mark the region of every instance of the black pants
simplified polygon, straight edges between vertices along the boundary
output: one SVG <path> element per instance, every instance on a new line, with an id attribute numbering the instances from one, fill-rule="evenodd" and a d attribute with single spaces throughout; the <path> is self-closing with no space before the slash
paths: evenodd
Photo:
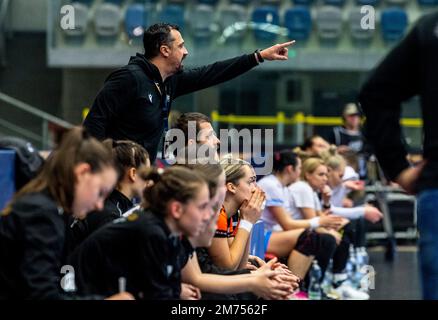
<path id="1" fill-rule="evenodd" d="M 307 256 L 315 256 L 315 257 L 322 272 L 322 278 L 323 278 L 328 265 L 334 254 L 336 249 L 336 242 L 335 238 L 331 235 L 327 234 L 321 234 L 310 230 L 306 230 L 299 236 L 295 250 Z"/>
<path id="2" fill-rule="evenodd" d="M 333 256 L 333 273 L 339 273 L 343 272 L 345 268 L 349 258 L 349 252 L 350 244 L 354 244 L 355 232 L 353 224 L 349 222 L 343 229 L 343 234 L 342 239 L 340 243 L 337 247 Z"/>

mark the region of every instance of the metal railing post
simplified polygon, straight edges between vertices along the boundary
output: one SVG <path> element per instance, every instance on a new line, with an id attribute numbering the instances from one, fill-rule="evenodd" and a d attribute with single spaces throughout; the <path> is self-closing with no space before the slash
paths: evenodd
<path id="1" fill-rule="evenodd" d="M 277 133 L 276 140 L 277 138 L 277 143 L 282 144 L 284 143 L 284 130 L 285 126 L 284 124 L 285 120 L 285 116 L 284 112 L 278 112 L 277 115 Z"/>

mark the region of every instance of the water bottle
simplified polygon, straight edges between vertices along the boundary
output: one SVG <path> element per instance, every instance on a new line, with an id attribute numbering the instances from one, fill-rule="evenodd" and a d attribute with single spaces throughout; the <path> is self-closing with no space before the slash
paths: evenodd
<path id="1" fill-rule="evenodd" d="M 365 247 L 362 247 L 357 249 L 360 253 L 361 258 L 362 262 L 359 269 L 360 278 L 358 280 L 359 289 L 364 292 L 368 292 L 369 288 L 368 277 L 366 277 L 368 272 L 369 258 L 368 254 Z"/>
<path id="2" fill-rule="evenodd" d="M 321 277 L 321 270 L 316 260 L 312 261 L 312 265 L 309 276 L 310 280 L 310 282 L 308 292 L 308 296 L 310 300 L 321 300 L 321 287 L 320 283 Z"/>
<path id="3" fill-rule="evenodd" d="M 353 245 L 350 245 L 349 252 L 349 257 L 346 268 L 347 270 L 348 278 L 353 285 L 353 286 L 357 286 L 357 275 L 358 267 L 356 257 L 356 253 Z"/>
<path id="4" fill-rule="evenodd" d="M 367 252 L 366 247 L 361 247 L 362 256 L 363 264 L 364 266 L 368 266 L 369 264 L 369 256 Z"/>

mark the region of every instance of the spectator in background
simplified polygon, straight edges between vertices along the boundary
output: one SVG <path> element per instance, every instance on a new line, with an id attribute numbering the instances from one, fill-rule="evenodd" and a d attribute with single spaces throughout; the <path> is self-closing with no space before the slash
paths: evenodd
<path id="1" fill-rule="evenodd" d="M 365 136 L 372 145 L 382 168 L 390 180 L 397 183 L 407 191 L 418 194 L 418 208 L 419 250 L 423 298 L 438 300 L 438 161 L 438 132 L 437 128 L 438 118 L 437 108 L 438 94 L 436 87 L 438 68 L 438 13 L 435 12 L 424 16 L 413 26 L 407 35 L 383 60 L 372 73 L 361 89 L 359 97 L 360 104 L 367 119 L 365 126 Z M 416 167 L 411 167 L 406 158 L 407 152 L 402 140 L 402 132 L 400 124 L 401 103 L 416 95 L 420 96 L 423 119 L 423 154 L 425 161 Z"/>
<path id="2" fill-rule="evenodd" d="M 167 131 L 169 114 L 172 101 L 177 97 L 219 84 L 234 78 L 246 72 L 266 60 L 288 60 L 288 46 L 292 45 L 294 41 L 278 44 L 263 50 L 231 59 L 220 61 L 210 65 L 188 70 L 183 70 L 183 61 L 188 54 L 186 47 L 178 26 L 165 23 L 159 23 L 151 26 L 145 30 L 143 38 L 144 54 L 138 54 L 130 59 L 129 64 L 113 72 L 106 80 L 104 86 L 97 96 L 84 122 L 84 126 L 88 129 L 91 134 L 99 139 L 111 138 L 115 140 L 131 140 L 140 144 L 149 152 L 151 163 L 155 162 L 159 145 L 163 132 Z"/>
<path id="3" fill-rule="evenodd" d="M 343 151 L 348 150 L 352 150 L 359 154 L 363 148 L 363 140 L 361 130 L 360 132 L 361 118 L 360 111 L 355 103 L 348 103 L 344 108 L 342 116 L 343 125 L 334 127 L 328 139 L 329 142 L 338 146 L 338 152 L 342 153 Z"/>
<path id="4" fill-rule="evenodd" d="M 88 136 L 85 130 L 77 127 L 66 133 L 59 147 L 50 155 L 38 176 L 27 184 L 17 193 L 12 202 L 2 213 L 0 221 L 0 299 L 48 299 L 53 300 L 83 298 L 100 298 L 96 296 L 83 297 L 65 292 L 74 288 L 61 277 L 62 267 L 68 263 L 65 249 L 66 241 L 66 223 L 71 215 L 82 220 L 90 210 L 102 209 L 105 197 L 111 192 L 117 179 L 117 174 L 113 164 L 110 150 L 95 139 Z M 131 299 L 131 294 L 121 293 L 112 298 Z M 90 295 L 98 292 L 89 292 Z"/>
<path id="5" fill-rule="evenodd" d="M 322 235 L 312 231 L 319 226 L 326 227 L 340 227 L 342 220 L 340 217 L 332 216 L 316 217 L 312 219 L 303 219 L 297 220 L 291 217 L 290 208 L 290 197 L 287 187 L 298 180 L 301 172 L 301 161 L 292 151 L 286 150 L 274 153 L 273 173 L 261 179 L 258 183 L 259 187 L 263 189 L 266 194 L 266 208 L 263 210 L 262 217 L 265 223 L 265 250 L 269 253 L 281 258 L 287 258 L 287 264 L 290 270 L 296 275 L 302 279 L 304 279 L 314 257 L 324 253 L 330 258 L 335 249 L 335 240 L 329 235 Z"/>
<path id="6" fill-rule="evenodd" d="M 361 115 L 356 103 L 349 103 L 345 105 L 342 116 L 343 125 L 334 127 L 328 138 L 329 143 L 336 145 L 340 154 L 343 154 L 349 152 L 353 152 L 357 155 L 358 165 L 358 172 L 361 178 L 366 178 L 366 157 L 364 153 L 364 140 L 360 129 L 361 127 Z"/>
<path id="7" fill-rule="evenodd" d="M 313 135 L 305 140 L 303 144 L 298 148 L 296 149 L 297 153 L 300 152 L 304 152 L 308 157 L 315 156 L 319 156 L 323 151 L 327 151 L 329 149 L 330 145 L 325 139 L 318 135 Z M 305 155 L 303 154 L 304 155 L 300 155 L 300 157 Z"/>

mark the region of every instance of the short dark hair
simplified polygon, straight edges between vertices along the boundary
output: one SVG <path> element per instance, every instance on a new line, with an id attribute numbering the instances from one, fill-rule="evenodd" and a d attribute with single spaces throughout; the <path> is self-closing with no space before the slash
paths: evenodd
<path id="1" fill-rule="evenodd" d="M 273 171 L 276 172 L 281 172 L 285 169 L 284 168 L 290 165 L 291 165 L 295 168 L 297 164 L 297 155 L 291 150 L 282 150 L 274 153 L 273 166 Z"/>
<path id="2" fill-rule="evenodd" d="M 209 117 L 208 116 L 201 113 L 195 112 L 189 112 L 181 114 L 175 122 L 174 127 L 176 129 L 181 129 L 184 134 L 185 141 L 185 145 L 189 144 L 188 143 L 188 124 L 191 120 L 196 122 L 196 133 L 198 134 L 200 130 L 201 130 L 199 125 L 202 123 L 211 123 L 211 121 Z"/>
<path id="3" fill-rule="evenodd" d="M 143 44 L 145 52 L 144 54 L 147 60 L 155 57 L 159 55 L 161 45 L 165 44 L 168 45 L 174 40 L 171 36 L 171 30 L 175 30 L 180 31 L 179 26 L 174 24 L 164 23 L 159 23 L 152 25 L 144 32 L 143 39 Z"/>
<path id="4" fill-rule="evenodd" d="M 301 149 L 304 151 L 306 151 L 308 149 L 312 148 L 313 144 L 314 144 L 314 140 L 317 138 L 322 138 L 322 137 L 318 135 L 314 135 L 305 139 L 304 143 L 301 145 Z"/>

